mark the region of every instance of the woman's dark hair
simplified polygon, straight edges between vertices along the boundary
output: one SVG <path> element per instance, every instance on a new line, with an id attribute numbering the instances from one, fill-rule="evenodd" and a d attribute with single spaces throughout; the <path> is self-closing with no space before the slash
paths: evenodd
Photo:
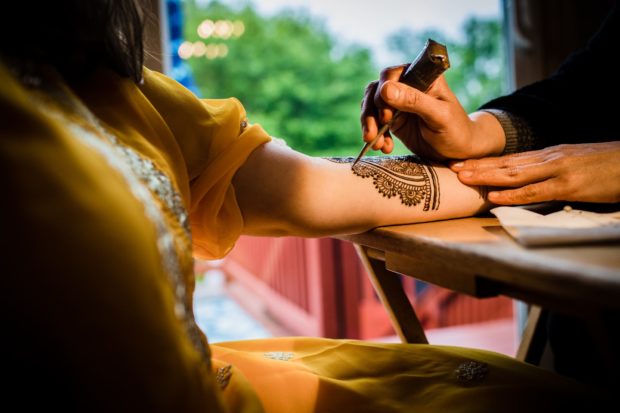
<path id="1" fill-rule="evenodd" d="M 137 82 L 141 81 L 143 58 L 143 11 L 136 0 L 13 0 L 4 5 L 0 18 L 0 56 L 29 68 L 34 68 L 44 65 L 52 65 L 69 81 L 74 81 L 86 76 L 98 67 L 106 67 L 125 77 L 131 78 Z"/>

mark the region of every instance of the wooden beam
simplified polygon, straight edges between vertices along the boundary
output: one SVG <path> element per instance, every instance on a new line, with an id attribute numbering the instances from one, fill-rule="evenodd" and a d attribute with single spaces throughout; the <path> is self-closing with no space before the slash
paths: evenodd
<path id="1" fill-rule="evenodd" d="M 397 274 L 386 269 L 384 262 L 369 257 L 364 247 L 354 244 L 356 250 L 369 275 L 371 281 L 380 299 L 384 305 L 389 315 L 395 329 L 400 338 L 403 343 L 420 343 L 427 344 L 428 340 L 416 314 L 414 309 L 405 293 L 401 282 Z"/>
<path id="2" fill-rule="evenodd" d="M 528 318 L 516 356 L 518 360 L 524 361 L 535 365 L 539 365 L 547 342 L 546 324 L 547 316 L 547 312 L 538 306 L 534 305 L 530 309 Z"/>

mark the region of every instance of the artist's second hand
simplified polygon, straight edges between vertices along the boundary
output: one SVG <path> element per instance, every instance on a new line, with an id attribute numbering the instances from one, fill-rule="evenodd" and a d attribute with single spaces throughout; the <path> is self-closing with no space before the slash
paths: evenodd
<path id="1" fill-rule="evenodd" d="M 373 140 L 366 143 L 357 157 L 351 166 L 352 169 L 363 156 L 367 153 L 370 148 L 376 144 L 380 137 L 384 135 L 388 130 L 391 126 L 393 122 L 400 112 L 399 110 L 396 110 L 391 120 L 384 124 L 380 129 Z"/>

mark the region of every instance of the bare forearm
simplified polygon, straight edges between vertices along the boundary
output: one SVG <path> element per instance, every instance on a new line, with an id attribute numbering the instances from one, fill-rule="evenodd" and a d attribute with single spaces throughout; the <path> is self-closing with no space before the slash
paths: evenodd
<path id="1" fill-rule="evenodd" d="M 327 172 L 338 176 L 333 182 L 341 181 L 339 191 L 342 195 L 333 200 L 333 209 L 342 212 L 337 222 L 350 223 L 339 228 L 346 233 L 348 227 L 356 229 L 348 232 L 357 232 L 379 226 L 429 221 L 473 215 L 486 208 L 484 192 L 477 187 L 470 187 L 462 185 L 450 170 L 442 166 L 432 165 L 413 155 L 406 156 L 391 156 L 367 157 L 351 168 L 353 158 L 330 158 L 329 161 L 341 164 L 337 170 Z M 358 223 L 361 227 L 355 228 Z"/>
<path id="2" fill-rule="evenodd" d="M 243 168 L 235 179 L 236 194 L 244 217 L 246 233 L 257 235 L 278 235 L 323 236 L 362 232 L 378 226 L 428 221 L 473 215 L 487 207 L 485 201 L 477 187 L 469 187 L 460 183 L 453 172 L 446 168 L 428 165 L 415 156 L 365 158 L 352 169 L 352 158 L 337 158 L 325 159 L 308 157 L 286 148 L 260 148 L 248 161 L 247 169 Z"/>

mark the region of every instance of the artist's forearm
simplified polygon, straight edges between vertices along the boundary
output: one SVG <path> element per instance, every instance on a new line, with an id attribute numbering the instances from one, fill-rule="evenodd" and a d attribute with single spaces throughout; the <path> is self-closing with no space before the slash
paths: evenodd
<path id="1" fill-rule="evenodd" d="M 351 164 L 353 159 L 343 160 L 311 158 L 286 149 L 265 146 L 252 155 L 235 179 L 235 186 L 239 204 L 243 213 L 246 233 L 257 235 L 277 235 L 322 236 L 362 232 L 378 226 L 428 221 L 473 215 L 485 207 L 485 202 L 476 188 L 464 186 L 450 170 L 411 162 L 412 158 L 364 158 L 352 171 Z"/>
<path id="2" fill-rule="evenodd" d="M 500 123 L 496 117 L 490 113 L 483 111 L 478 111 L 469 115 L 471 122 L 472 145 L 477 145 L 471 151 L 477 155 L 474 157 L 497 156 L 504 151 L 506 143 L 506 139 L 504 131 Z"/>

